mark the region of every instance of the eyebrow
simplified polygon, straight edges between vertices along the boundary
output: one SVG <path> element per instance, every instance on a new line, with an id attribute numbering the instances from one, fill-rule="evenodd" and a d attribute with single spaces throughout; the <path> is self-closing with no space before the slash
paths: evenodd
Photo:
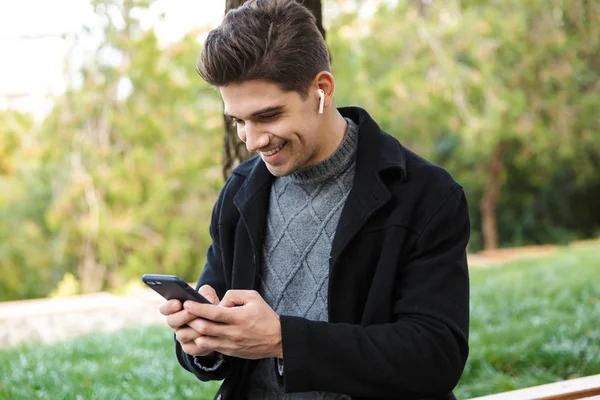
<path id="1" fill-rule="evenodd" d="M 285 106 L 281 105 L 277 106 L 272 106 L 261 109 L 254 112 L 249 116 L 252 117 L 256 117 L 262 115 L 260 114 L 273 113 L 279 113 L 284 111 L 285 110 Z M 226 111 L 224 113 L 226 116 L 230 118 L 234 118 L 238 119 L 238 118 L 230 114 Z"/>

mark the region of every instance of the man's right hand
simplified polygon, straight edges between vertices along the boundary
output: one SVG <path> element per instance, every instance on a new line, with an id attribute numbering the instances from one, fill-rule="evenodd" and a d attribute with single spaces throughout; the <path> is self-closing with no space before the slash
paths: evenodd
<path id="1" fill-rule="evenodd" d="M 184 352 L 190 355 L 201 356 L 208 356 L 213 355 L 214 351 L 208 351 L 202 352 L 193 340 L 203 336 L 187 325 L 190 322 L 198 317 L 183 309 L 182 303 L 178 300 L 170 300 L 160 305 L 159 312 L 167 317 L 166 322 L 175 332 L 176 338 L 181 345 Z M 207 299 L 214 305 L 218 305 L 220 300 L 212 287 L 208 285 L 204 285 L 199 289 L 199 293 Z"/>

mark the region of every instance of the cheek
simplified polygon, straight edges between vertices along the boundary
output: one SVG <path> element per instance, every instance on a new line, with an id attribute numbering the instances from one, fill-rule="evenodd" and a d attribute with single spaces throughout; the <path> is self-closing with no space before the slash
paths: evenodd
<path id="1" fill-rule="evenodd" d="M 278 138 L 294 141 L 296 136 L 296 133 L 298 126 L 293 121 L 285 119 L 287 120 L 278 121 L 271 124 L 265 128 L 265 131 Z"/>
<path id="2" fill-rule="evenodd" d="M 319 146 L 320 140 L 317 125 L 312 121 L 306 121 L 301 134 L 303 138 L 304 143 L 309 147 L 313 149 Z"/>
<path id="3" fill-rule="evenodd" d="M 279 138 L 289 141 L 297 150 L 301 150 L 311 152 L 314 148 L 318 146 L 319 139 L 316 133 L 317 129 L 315 121 L 302 115 L 302 117 L 286 119 L 282 121 L 274 123 L 268 128 L 269 133 Z"/>

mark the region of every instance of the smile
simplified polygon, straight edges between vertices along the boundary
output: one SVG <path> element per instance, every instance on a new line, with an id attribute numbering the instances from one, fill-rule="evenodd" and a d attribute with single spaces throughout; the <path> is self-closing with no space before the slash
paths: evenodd
<path id="1" fill-rule="evenodd" d="M 275 154 L 280 151 L 284 144 L 282 144 L 270 150 L 265 152 L 261 152 L 261 154 L 268 156 L 274 155 Z"/>

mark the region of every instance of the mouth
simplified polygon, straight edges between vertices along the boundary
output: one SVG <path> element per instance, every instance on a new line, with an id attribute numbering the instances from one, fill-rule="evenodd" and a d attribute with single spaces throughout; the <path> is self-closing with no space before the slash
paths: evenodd
<path id="1" fill-rule="evenodd" d="M 284 147 L 285 143 L 282 144 L 270 150 L 266 151 L 260 152 L 261 155 L 267 156 L 271 156 L 276 154 L 277 153 Z"/>

